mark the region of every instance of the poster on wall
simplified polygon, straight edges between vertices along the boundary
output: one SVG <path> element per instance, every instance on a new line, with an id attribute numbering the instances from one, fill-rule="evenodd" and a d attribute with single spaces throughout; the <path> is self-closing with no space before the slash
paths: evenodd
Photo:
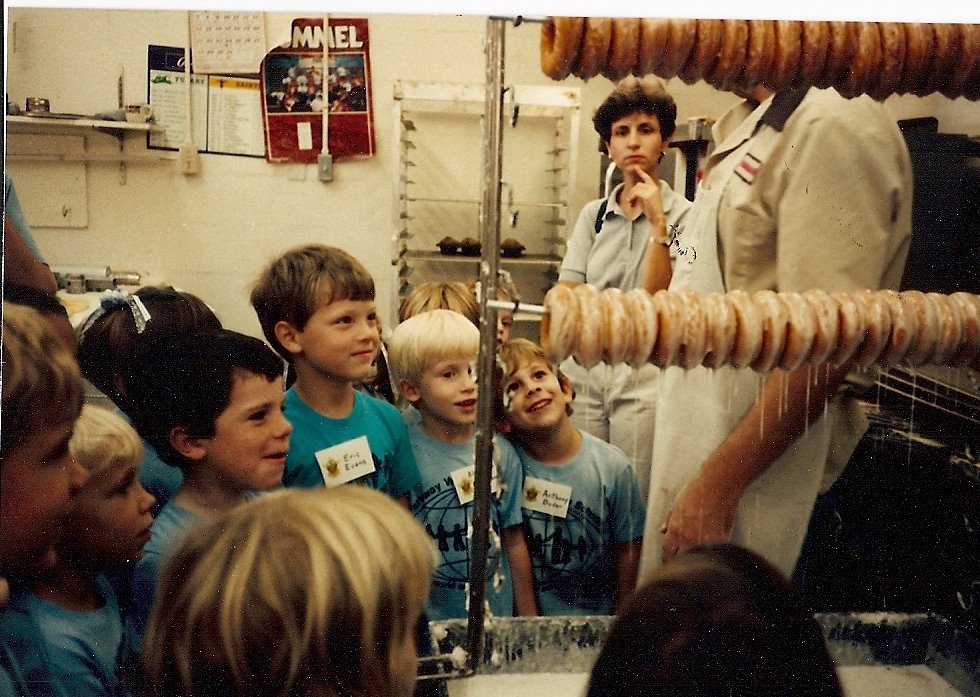
<path id="1" fill-rule="evenodd" d="M 153 111 L 154 120 L 161 130 L 148 134 L 148 147 L 152 149 L 177 150 L 185 143 L 192 142 L 200 152 L 232 155 L 262 157 L 264 153 L 259 80 L 256 76 L 231 76 L 190 73 L 190 99 L 186 90 L 188 77 L 185 71 L 184 48 L 149 45 L 148 50 L 148 101 Z M 190 105 L 190 116 L 188 120 L 188 101 Z"/>
<path id="2" fill-rule="evenodd" d="M 293 20 L 289 42 L 269 52 L 261 64 L 261 79 L 266 159 L 271 162 L 284 161 L 315 163 L 323 150 L 323 133 L 327 133 L 327 151 L 336 159 L 373 155 L 375 151 L 373 120 L 368 22 L 366 18 L 330 18 L 325 32 L 322 18 L 299 18 Z"/>

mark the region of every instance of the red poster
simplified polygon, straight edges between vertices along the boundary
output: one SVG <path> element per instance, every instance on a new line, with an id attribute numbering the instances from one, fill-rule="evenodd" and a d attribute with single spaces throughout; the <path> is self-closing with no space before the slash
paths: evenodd
<path id="1" fill-rule="evenodd" d="M 261 67 L 261 81 L 266 157 L 268 161 L 286 161 L 315 163 L 322 150 L 323 118 L 327 117 L 329 153 L 336 159 L 373 155 L 375 151 L 370 73 L 368 19 L 330 18 L 328 32 L 323 32 L 323 18 L 301 18 L 293 20 L 289 43 L 272 50 L 266 55 Z M 326 67 L 323 58 L 324 45 L 327 49 Z"/>

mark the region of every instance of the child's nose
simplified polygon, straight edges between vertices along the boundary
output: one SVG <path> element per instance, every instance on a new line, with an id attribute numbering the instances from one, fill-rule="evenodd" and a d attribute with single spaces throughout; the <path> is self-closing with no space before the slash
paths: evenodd
<path id="1" fill-rule="evenodd" d="M 139 485 L 140 492 L 140 511 L 144 513 L 150 511 L 156 502 L 155 497 L 151 494 L 141 485 Z"/>
<path id="2" fill-rule="evenodd" d="M 287 419 L 282 412 L 279 412 L 279 437 L 288 437 L 293 429 L 291 422 Z"/>

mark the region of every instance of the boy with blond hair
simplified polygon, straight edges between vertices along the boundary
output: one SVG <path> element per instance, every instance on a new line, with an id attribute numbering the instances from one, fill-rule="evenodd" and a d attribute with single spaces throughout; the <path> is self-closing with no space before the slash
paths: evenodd
<path id="1" fill-rule="evenodd" d="M 574 393 L 571 383 L 547 359 L 541 347 L 525 339 L 507 341 L 498 352 L 503 372 L 500 385 L 500 426 L 516 447 L 524 468 L 522 503 L 525 529 L 529 539 L 539 605 L 543 615 L 600 615 L 616 613 L 634 590 L 644 525 L 644 506 L 635 474 L 623 451 L 573 426 L 570 417 Z"/>
<path id="2" fill-rule="evenodd" d="M 419 475 L 404 422 L 394 406 L 354 388 L 372 373 L 372 364 L 380 345 L 373 279 L 361 263 L 340 248 L 312 244 L 291 249 L 265 267 L 251 292 L 251 300 L 266 339 L 287 363 L 296 380 L 286 394 L 284 415 L 294 425 L 283 482 L 288 486 L 333 486 L 351 482 L 382 490 L 407 505 L 409 491 L 419 483 Z"/>
<path id="3" fill-rule="evenodd" d="M 105 572 L 112 567 L 139 559 L 150 536 L 152 496 L 141 485 L 137 474 L 143 451 L 140 437 L 121 415 L 90 404 L 84 405 L 68 447 L 74 459 L 90 474 L 69 508 L 65 533 L 58 545 L 58 561 L 49 573 L 34 580 L 14 595 L 8 612 L 18 620 L 22 634 L 34 633 L 42 649 L 40 655 L 51 671 L 51 690 L 65 694 L 92 697 L 111 697 L 124 694 L 120 665 L 126 654 L 119 600 Z"/>
<path id="4" fill-rule="evenodd" d="M 464 315 L 447 309 L 433 309 L 405 320 L 395 328 L 389 343 L 389 361 L 400 392 L 418 413 L 418 421 L 409 426 L 409 436 L 423 482 L 408 498 L 411 511 L 436 542 L 441 557 L 435 572 L 427 610 L 428 618 L 435 620 L 466 617 L 466 588 L 470 573 L 470 538 L 468 532 L 472 521 L 477 393 L 475 366 L 479 350 L 479 330 Z M 529 553 L 523 533 L 520 504 L 521 462 L 512 446 L 501 438 L 495 438 L 491 503 L 491 537 L 500 540 L 489 548 L 486 597 L 494 616 L 537 615 Z"/>

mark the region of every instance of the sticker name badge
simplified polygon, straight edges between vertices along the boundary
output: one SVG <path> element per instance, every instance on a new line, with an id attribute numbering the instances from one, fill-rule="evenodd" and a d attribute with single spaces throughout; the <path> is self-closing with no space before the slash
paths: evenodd
<path id="1" fill-rule="evenodd" d="M 376 471 L 367 436 L 362 436 L 316 452 L 315 456 L 323 477 L 326 486 L 331 487 L 341 485 L 372 473 Z"/>
<path id="2" fill-rule="evenodd" d="M 475 464 L 449 472 L 460 504 L 466 504 L 472 502 L 474 498 L 475 484 Z M 500 484 L 496 465 L 493 464 L 491 474 L 491 492 L 495 495 L 499 495 L 500 491 Z"/>
<path id="3" fill-rule="evenodd" d="M 566 517 L 573 489 L 569 486 L 533 477 L 525 477 L 522 499 L 522 508 L 562 518 Z"/>

